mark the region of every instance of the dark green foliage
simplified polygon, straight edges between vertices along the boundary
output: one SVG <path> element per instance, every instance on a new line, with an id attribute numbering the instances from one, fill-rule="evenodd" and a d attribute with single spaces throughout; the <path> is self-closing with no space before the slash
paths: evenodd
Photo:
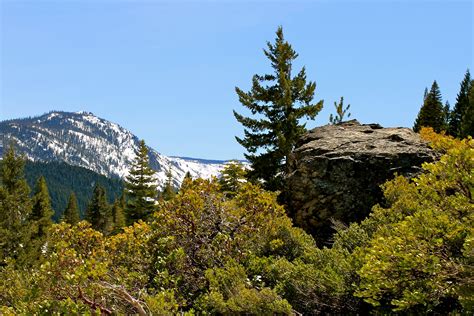
<path id="1" fill-rule="evenodd" d="M 438 85 L 436 81 L 434 81 L 430 90 L 428 94 L 424 98 L 424 102 L 419 112 L 414 125 L 413 130 L 418 133 L 421 129 L 421 127 L 432 127 L 437 133 L 445 129 L 446 116 L 444 106 L 443 108 L 441 93 L 439 89 Z"/>
<path id="2" fill-rule="evenodd" d="M 85 219 L 91 224 L 93 228 L 104 233 L 110 232 L 113 225 L 113 221 L 111 209 L 106 199 L 106 194 L 104 188 L 97 184 L 94 189 L 93 195 L 91 200 L 86 210 Z"/>
<path id="3" fill-rule="evenodd" d="M 30 240 L 27 244 L 26 247 L 28 255 L 27 264 L 30 264 L 40 258 L 43 246 L 45 245 L 47 237 L 49 233 L 49 229 L 53 223 L 51 218 L 53 214 L 53 210 L 52 210 L 47 186 L 44 177 L 40 177 L 38 180 L 34 190 L 34 194 L 32 198 L 32 212 L 31 212 L 28 225 L 30 230 Z"/>
<path id="4" fill-rule="evenodd" d="M 465 74 L 464 78 L 460 86 L 460 90 L 457 96 L 455 105 L 453 110 L 450 116 L 449 129 L 448 131 L 451 136 L 463 138 L 468 135 L 466 135 L 462 127 L 464 119 L 467 118 L 466 116 L 468 109 L 470 106 L 469 93 L 471 86 L 471 77 L 468 69 Z"/>
<path id="5" fill-rule="evenodd" d="M 247 180 L 245 179 L 247 171 L 242 163 L 238 161 L 232 161 L 227 163 L 223 170 L 222 170 L 221 174 L 219 178 L 219 183 L 222 191 L 226 196 L 230 197 L 235 195 L 239 190 L 242 185 Z"/>
<path id="6" fill-rule="evenodd" d="M 171 169 L 168 169 L 166 173 L 167 177 L 167 181 L 163 190 L 161 194 L 161 198 L 166 201 L 170 200 L 176 195 L 176 191 L 174 187 L 173 188 L 173 184 L 172 179 L 173 181 Z"/>
<path id="7" fill-rule="evenodd" d="M 77 224 L 80 220 L 80 216 L 79 211 L 77 204 L 77 199 L 75 194 L 71 192 L 69 199 L 68 204 L 62 216 L 62 220 L 67 223 L 73 225 Z"/>
<path id="8" fill-rule="evenodd" d="M 123 182 L 119 179 L 111 179 L 87 169 L 80 167 L 72 166 L 62 162 L 37 162 L 27 161 L 25 167 L 26 179 L 31 188 L 40 176 L 44 176 L 48 187 L 51 199 L 51 204 L 54 211 L 53 220 L 58 221 L 66 208 L 68 203 L 68 198 L 73 191 L 76 195 L 78 208 L 80 214 L 84 214 L 88 203 L 92 196 L 94 185 L 99 184 L 104 187 L 107 193 L 107 199 L 110 204 L 115 197 L 120 195 L 123 190 Z"/>
<path id="9" fill-rule="evenodd" d="M 336 110 L 336 115 L 330 114 L 329 121 L 332 124 L 336 124 L 341 123 L 344 119 L 346 114 L 350 107 L 349 103 L 344 109 L 343 102 L 344 100 L 342 96 L 339 103 L 335 102 L 334 101 L 334 105 Z M 347 113 L 347 118 L 351 117 L 351 113 Z"/>
<path id="10" fill-rule="evenodd" d="M 180 187 L 178 191 L 175 193 L 179 193 L 179 192 L 186 189 L 193 181 L 193 177 L 191 175 L 189 171 L 187 173 L 186 171 L 185 177 L 184 177 Z"/>
<path id="11" fill-rule="evenodd" d="M 193 178 L 190 172 L 188 171 L 187 171 L 183 179 L 181 186 L 185 183 L 189 182 L 193 180 Z"/>
<path id="12" fill-rule="evenodd" d="M 51 205 L 50 198 L 46 181 L 44 177 L 40 177 L 38 180 L 34 191 L 32 211 L 29 219 L 33 222 L 35 227 L 34 238 L 42 238 L 46 236 L 47 231 L 48 227 L 52 225 L 52 219 L 53 211 Z"/>
<path id="13" fill-rule="evenodd" d="M 128 176 L 127 175 L 125 186 L 127 190 L 127 207 L 126 211 L 128 222 L 132 223 L 140 219 L 145 219 L 153 212 L 157 193 L 157 187 L 155 183 L 155 171 L 150 168 L 149 163 L 148 150 L 143 139 L 140 143 L 139 149 L 135 152 L 136 156 Z"/>
<path id="14" fill-rule="evenodd" d="M 474 137 L 474 80 L 472 80 L 470 86 L 469 94 L 468 98 L 469 102 L 465 110 L 462 121 L 461 122 L 461 137 L 465 137 L 469 136 Z"/>
<path id="15" fill-rule="evenodd" d="M 240 103 L 251 111 L 254 118 L 244 116 L 234 111 L 234 116 L 244 127 L 244 138 L 235 137 L 248 152 L 245 156 L 251 164 L 252 168 L 248 175 L 251 180 L 264 180 L 264 186 L 271 190 L 278 190 L 283 188 L 283 176 L 288 170 L 291 153 L 297 140 L 306 131 L 305 124 L 298 123 L 301 118 L 314 119 L 323 106 L 323 101 L 312 103 L 316 87 L 315 82 L 307 82 L 304 66 L 296 76 L 292 76 L 292 63 L 298 56 L 289 43 L 284 39 L 282 27 L 279 27 L 276 33 L 276 39 L 274 44 L 268 42 L 264 53 L 269 60 L 274 71 L 273 74 L 253 75 L 251 91 L 245 92 L 236 86 L 236 90 Z"/>
<path id="16" fill-rule="evenodd" d="M 113 226 L 114 230 L 114 231 L 119 232 L 121 228 L 126 226 L 125 207 L 126 206 L 125 197 L 123 193 L 120 198 L 115 201 L 112 207 Z"/>
<path id="17" fill-rule="evenodd" d="M 190 172 L 188 171 L 187 171 L 184 178 L 187 179 L 191 179 L 192 181 L 192 177 Z"/>
<path id="18" fill-rule="evenodd" d="M 445 105 L 443 109 L 444 117 L 444 126 L 443 130 L 448 132 L 449 126 L 451 115 L 451 110 L 449 101 L 446 101 Z"/>
<path id="19" fill-rule="evenodd" d="M 23 157 L 16 157 L 14 147 L 12 143 L 4 153 L 0 171 L 0 266 L 5 263 L 5 259 L 9 257 L 17 259 L 23 256 L 31 234 L 29 220 L 31 212 L 30 189 L 24 177 L 24 166 L 25 162 Z"/>

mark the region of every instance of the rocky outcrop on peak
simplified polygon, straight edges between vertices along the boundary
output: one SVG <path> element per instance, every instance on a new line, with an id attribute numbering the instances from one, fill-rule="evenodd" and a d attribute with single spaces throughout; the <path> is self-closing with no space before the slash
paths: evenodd
<path id="1" fill-rule="evenodd" d="M 436 155 L 420 137 L 409 128 L 384 128 L 378 124 L 360 124 L 356 119 L 338 124 L 322 126 L 309 131 L 301 138 L 294 152 L 291 164 L 291 172 L 287 178 L 288 192 L 288 206 L 296 224 L 314 235 L 317 241 L 325 243 L 333 232 L 331 221 L 333 219 L 347 223 L 362 220 L 368 215 L 372 206 L 377 203 L 383 203 L 383 197 L 380 185 L 393 178 L 395 173 L 409 177 L 413 177 L 421 171 L 421 165 L 425 162 L 430 162 L 436 159 Z"/>

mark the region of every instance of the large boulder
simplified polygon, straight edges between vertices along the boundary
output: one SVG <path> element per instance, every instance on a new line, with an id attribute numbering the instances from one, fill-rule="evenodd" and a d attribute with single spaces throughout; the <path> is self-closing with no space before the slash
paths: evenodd
<path id="1" fill-rule="evenodd" d="M 380 185 L 393 178 L 395 173 L 409 177 L 413 177 L 420 172 L 422 163 L 436 160 L 436 155 L 418 135 L 408 128 L 384 128 L 377 124 L 360 124 L 356 119 L 335 125 L 328 125 L 316 128 L 305 134 L 300 140 L 295 151 L 290 165 L 292 170 L 287 178 L 288 192 L 287 204 L 296 224 L 312 234 L 319 242 L 327 243 L 333 232 L 331 219 L 339 220 L 347 224 L 356 221 L 360 221 L 368 215 L 372 206 L 377 203 L 383 203 L 383 197 Z"/>

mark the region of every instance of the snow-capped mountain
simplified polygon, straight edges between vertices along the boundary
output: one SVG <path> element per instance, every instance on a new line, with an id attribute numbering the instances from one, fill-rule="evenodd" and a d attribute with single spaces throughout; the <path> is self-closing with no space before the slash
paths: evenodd
<path id="1" fill-rule="evenodd" d="M 54 111 L 37 117 L 9 120 L 0 122 L 0 155 L 4 147 L 11 141 L 15 142 L 17 150 L 31 160 L 36 161 L 63 161 L 71 165 L 80 166 L 110 177 L 118 177 L 123 178 L 127 175 L 139 144 L 139 139 L 129 131 L 119 125 L 98 117 L 89 112 L 66 112 Z M 217 176 L 224 165 L 225 161 L 218 161 L 164 156 L 153 149 L 149 147 L 150 166 L 157 171 L 157 182 L 161 186 L 166 182 L 166 172 L 170 167 L 173 177 L 174 186 L 179 186 L 187 171 L 194 177 L 210 178 L 212 176 Z"/>

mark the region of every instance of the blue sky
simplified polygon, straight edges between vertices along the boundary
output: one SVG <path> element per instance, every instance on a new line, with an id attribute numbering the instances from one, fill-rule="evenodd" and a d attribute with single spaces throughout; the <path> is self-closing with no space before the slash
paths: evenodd
<path id="1" fill-rule="evenodd" d="M 234 120 L 232 109 L 244 112 L 234 91 L 235 85 L 248 91 L 253 73 L 268 73 L 271 67 L 261 51 L 267 40 L 273 41 L 277 25 L 282 25 L 287 39 L 299 54 L 295 67 L 306 66 L 309 79 L 317 82 L 315 100 L 324 99 L 324 108 L 314 122 L 308 122 L 308 128 L 326 124 L 330 113 L 334 112 L 334 102 L 342 96 L 350 103 L 352 116 L 364 123 L 376 122 L 386 126 L 411 126 L 421 104 L 424 88 L 437 79 L 444 99 L 453 104 L 466 68 L 473 69 L 473 1 L 197 1 L 119 1 L 105 0 L 21 1 L 1 0 L 0 120 L 38 115 L 51 110 L 79 111 L 86 110 L 124 126 L 163 154 L 218 159 L 242 158 L 244 150 L 233 138 L 242 134 L 242 127 Z"/>

